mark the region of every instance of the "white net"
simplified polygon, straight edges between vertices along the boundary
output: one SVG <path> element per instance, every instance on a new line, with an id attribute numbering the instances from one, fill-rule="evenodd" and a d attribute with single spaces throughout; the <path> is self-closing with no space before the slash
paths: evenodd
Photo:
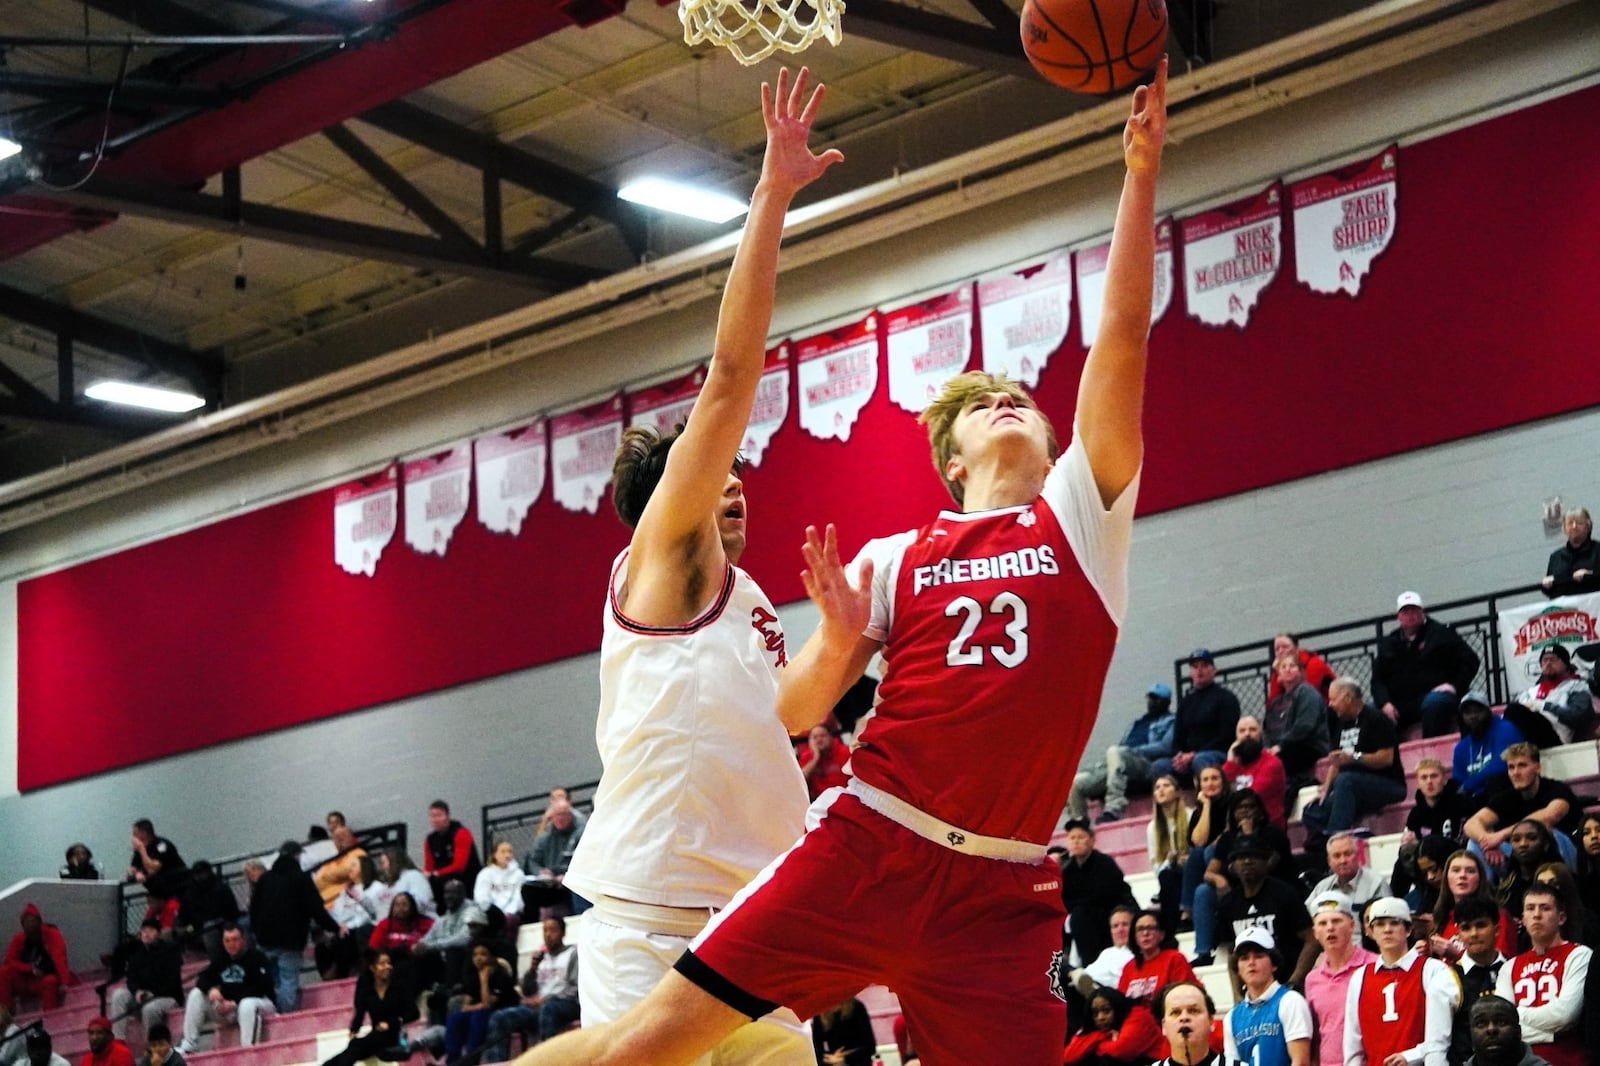
<path id="1" fill-rule="evenodd" d="M 845 8 L 844 0 L 679 0 L 679 15 L 684 27 L 684 40 L 689 45 L 707 42 L 726 48 L 744 65 L 753 65 L 776 51 L 799 52 L 822 36 L 835 46 L 841 38 L 840 20 Z"/>

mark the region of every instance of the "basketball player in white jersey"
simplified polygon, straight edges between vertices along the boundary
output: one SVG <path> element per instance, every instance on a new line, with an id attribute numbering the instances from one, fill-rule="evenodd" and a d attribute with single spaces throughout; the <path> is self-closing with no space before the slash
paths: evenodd
<path id="1" fill-rule="evenodd" d="M 785 662 L 784 637 L 771 603 L 753 580 L 735 566 L 745 546 L 746 512 L 737 456 L 763 366 L 774 297 L 777 256 L 785 214 L 794 195 L 843 157 L 836 149 L 815 155 L 806 143 L 824 89 L 806 96 L 807 72 L 803 68 L 790 89 L 788 71 L 779 72 L 776 95 L 761 87 L 768 148 L 722 301 L 713 356 L 704 385 L 684 429 L 663 439 L 646 427 L 627 430 L 614 463 L 614 498 L 620 517 L 635 530 L 628 548 L 614 563 L 605 612 L 597 741 L 604 766 L 593 812 L 563 883 L 593 902 L 579 940 L 579 1000 L 585 1025 L 615 1019 L 646 995 L 718 909 L 801 833 L 808 796 L 789 738 L 816 721 L 781 721 L 775 709 L 778 672 Z M 783 1011 L 724 1040 L 703 1062 L 797 1066 L 815 1062 L 807 1027 L 790 1011 Z"/>
<path id="2" fill-rule="evenodd" d="M 822 624 L 780 679 L 779 713 L 796 721 L 821 719 L 881 647 L 888 665 L 874 717 L 858 739 L 849 786 L 824 793 L 811 808 L 806 836 L 765 870 L 716 916 L 655 990 L 620 1022 L 557 1038 L 521 1059 L 522 1064 L 687 1064 L 779 1003 L 809 1017 L 876 981 L 895 989 L 930 1066 L 977 1063 L 1035 1066 L 1059 1062 L 1066 1014 L 1059 987 L 1060 871 L 1044 852 L 1093 723 L 1126 598 L 1126 560 L 1142 451 L 1141 417 L 1153 283 L 1155 192 L 1165 128 L 1165 61 L 1151 86 L 1137 89 L 1123 139 L 1126 170 L 1111 246 L 1102 323 L 1082 372 L 1072 443 L 1059 457 L 1052 426 L 1019 386 L 980 372 L 959 375 L 925 413 L 938 469 L 962 511 L 946 511 L 920 530 L 866 545 L 852 581 L 838 562 L 836 534 L 808 530 L 806 587 L 822 611 Z"/>

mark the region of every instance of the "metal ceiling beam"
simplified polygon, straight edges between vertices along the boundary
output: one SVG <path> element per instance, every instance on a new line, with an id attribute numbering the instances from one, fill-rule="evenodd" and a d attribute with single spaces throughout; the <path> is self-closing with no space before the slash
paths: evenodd
<path id="1" fill-rule="evenodd" d="M 85 0 L 87 7 L 152 34 L 165 35 L 222 34 L 231 31 L 232 27 L 224 21 L 212 18 L 172 0 Z"/>
<path id="2" fill-rule="evenodd" d="M 143 80 L 127 80 L 117 83 L 68 76 L 28 73 L 0 68 L 0 90 L 49 101 L 68 101 L 104 107 L 109 99 L 121 104 L 167 106 L 218 107 L 234 98 L 227 88 L 175 84 Z"/>
<path id="3" fill-rule="evenodd" d="M 898 48 L 925 53 L 967 65 L 1009 75 L 1033 78 L 1037 76 L 1022 50 L 1018 32 L 1000 30 L 910 7 L 888 0 L 849 0 L 850 31 L 856 35 Z"/>
<path id="4" fill-rule="evenodd" d="M 48 396 L 10 366 L 0 360 L 0 384 L 10 391 L 17 400 L 33 404 L 48 404 L 52 402 Z"/>
<path id="5" fill-rule="evenodd" d="M 221 396 L 222 365 L 220 355 L 214 351 L 200 352 L 73 308 L 53 303 L 41 297 L 6 286 L 0 286 L 0 315 L 92 346 L 180 378 L 194 386 L 209 403 L 215 403 Z"/>
<path id="6" fill-rule="evenodd" d="M 321 131 L 325 137 L 447 243 L 462 249 L 481 250 L 470 234 L 425 194 L 405 178 L 375 151 L 344 125 L 333 125 Z"/>
<path id="7" fill-rule="evenodd" d="M 245 6 L 281 15 L 298 22 L 320 22 L 339 27 L 341 30 L 350 31 L 362 28 L 364 23 L 360 20 L 335 12 L 326 4 L 315 7 L 308 7 L 290 0 L 234 0 Z"/>

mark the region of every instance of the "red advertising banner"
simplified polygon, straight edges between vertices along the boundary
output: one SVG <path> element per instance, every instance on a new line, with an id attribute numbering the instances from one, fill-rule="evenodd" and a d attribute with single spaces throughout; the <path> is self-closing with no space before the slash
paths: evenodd
<path id="1" fill-rule="evenodd" d="M 1031 388 L 1038 384 L 1039 376 L 1053 354 L 1066 339 L 1072 314 L 1072 281 L 1070 252 L 1058 251 L 1042 262 L 1019 270 L 1004 272 L 980 279 L 976 288 L 980 313 L 983 369 L 1022 382 Z"/>
<path id="2" fill-rule="evenodd" d="M 793 341 L 800 397 L 799 418 L 801 427 L 816 437 L 848 441 L 853 425 L 877 387 L 880 337 L 877 313 L 872 313 L 859 322 L 824 333 Z"/>
<path id="3" fill-rule="evenodd" d="M 397 524 L 399 463 L 392 463 L 377 472 L 339 486 L 335 491 L 333 512 L 334 528 L 334 558 L 337 565 L 348 573 L 373 577 L 379 558 L 391 540 Z"/>
<path id="4" fill-rule="evenodd" d="M 1315 293 L 1331 294 L 1342 292 L 1354 298 L 1377 257 L 1389 247 L 1397 222 L 1398 147 L 1392 144 L 1376 157 L 1337 171 L 1293 183 L 1290 194 L 1293 209 L 1297 280 Z"/>
<path id="5" fill-rule="evenodd" d="M 936 397 L 946 381 L 965 370 L 971 358 L 973 342 L 973 285 L 965 283 L 954 291 L 884 312 L 890 400 L 906 411 L 918 414 Z"/>
<path id="6" fill-rule="evenodd" d="M 1276 277 L 1282 261 L 1282 185 L 1275 182 L 1255 196 L 1182 220 L 1188 315 L 1209 326 L 1246 326 L 1262 292 Z"/>

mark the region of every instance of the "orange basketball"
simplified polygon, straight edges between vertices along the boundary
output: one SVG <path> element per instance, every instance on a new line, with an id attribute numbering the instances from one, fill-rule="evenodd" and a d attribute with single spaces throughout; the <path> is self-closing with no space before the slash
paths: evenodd
<path id="1" fill-rule="evenodd" d="M 1028 58 L 1041 75 L 1058 86 L 1084 94 L 1106 94 L 1126 88 L 1153 70 L 1164 51 L 1168 24 L 1165 0 L 1025 0 L 1021 17 L 1021 41 Z"/>

